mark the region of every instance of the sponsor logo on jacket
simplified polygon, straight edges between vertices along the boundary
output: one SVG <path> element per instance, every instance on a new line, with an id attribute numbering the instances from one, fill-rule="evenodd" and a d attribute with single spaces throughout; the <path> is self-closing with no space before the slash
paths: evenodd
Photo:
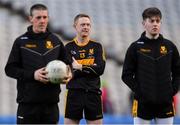
<path id="1" fill-rule="evenodd" d="M 36 48 L 38 46 L 35 44 L 25 44 L 25 47 L 28 48 Z"/>
<path id="2" fill-rule="evenodd" d="M 141 48 L 140 47 L 140 51 L 144 53 L 147 53 L 151 52 L 151 49 Z"/>

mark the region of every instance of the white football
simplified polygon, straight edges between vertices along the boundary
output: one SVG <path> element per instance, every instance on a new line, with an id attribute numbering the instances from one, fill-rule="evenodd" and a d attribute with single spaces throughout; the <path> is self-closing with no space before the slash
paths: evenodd
<path id="1" fill-rule="evenodd" d="M 46 67 L 46 71 L 48 72 L 47 76 L 50 82 L 52 83 L 59 84 L 61 83 L 63 78 L 67 76 L 67 65 L 63 62 L 59 60 L 54 60 L 50 62 L 49 62 Z"/>

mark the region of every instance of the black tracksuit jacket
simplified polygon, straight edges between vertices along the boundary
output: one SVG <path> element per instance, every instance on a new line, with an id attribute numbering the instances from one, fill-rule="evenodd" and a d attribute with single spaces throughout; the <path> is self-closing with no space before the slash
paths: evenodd
<path id="1" fill-rule="evenodd" d="M 48 62 L 58 59 L 63 61 L 67 64 L 68 64 L 72 63 L 67 59 L 67 54 L 64 47 L 63 43 L 60 41 L 58 37 L 47 30 L 47 32 L 38 34 L 33 33 L 32 28 L 32 26 L 29 26 L 27 32 L 16 39 L 13 45 L 12 49 L 10 53 L 9 58 L 5 67 L 5 71 L 8 76 L 17 79 L 17 102 L 20 103 L 55 103 L 59 102 L 59 96 L 61 89 L 60 90 L 60 85 L 50 84 L 44 84 L 34 79 L 34 72 L 38 69 L 46 66 Z"/>
<path id="2" fill-rule="evenodd" d="M 149 39 L 145 36 L 145 32 L 144 32 L 139 39 L 131 44 L 127 51 L 123 66 L 122 79 L 125 83 L 135 94 L 135 99 L 137 99 L 142 102 L 148 102 L 157 104 L 166 103 L 171 103 L 172 101 L 172 97 L 177 93 L 180 81 L 180 59 L 178 51 L 175 45 L 170 41 L 166 39 L 164 39 L 162 35 L 159 36 L 158 39 Z"/>

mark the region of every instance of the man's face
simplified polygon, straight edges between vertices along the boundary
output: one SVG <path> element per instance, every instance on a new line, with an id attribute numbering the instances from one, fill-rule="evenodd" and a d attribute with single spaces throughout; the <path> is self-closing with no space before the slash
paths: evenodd
<path id="1" fill-rule="evenodd" d="M 78 35 L 82 38 L 89 37 L 91 28 L 91 22 L 89 18 L 86 17 L 82 17 L 80 18 L 75 22 L 74 26 L 76 30 Z"/>
<path id="2" fill-rule="evenodd" d="M 40 33 L 45 32 L 48 24 L 49 19 L 48 18 L 48 11 L 46 10 L 34 10 L 32 14 L 32 16 L 30 16 L 30 22 L 32 23 L 33 27 L 33 31 L 36 33 Z"/>
<path id="3" fill-rule="evenodd" d="M 148 18 L 143 21 L 143 25 L 145 29 L 146 33 L 152 36 L 155 36 L 159 34 L 160 32 L 161 21 L 160 17 L 156 16 L 153 17 L 149 18 Z"/>

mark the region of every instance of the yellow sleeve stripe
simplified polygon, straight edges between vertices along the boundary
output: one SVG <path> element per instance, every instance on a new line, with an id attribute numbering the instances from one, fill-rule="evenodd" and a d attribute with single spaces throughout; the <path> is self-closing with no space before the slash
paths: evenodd
<path id="1" fill-rule="evenodd" d="M 132 111 L 132 115 L 133 117 L 137 117 L 138 104 L 138 102 L 135 98 L 133 101 Z"/>

